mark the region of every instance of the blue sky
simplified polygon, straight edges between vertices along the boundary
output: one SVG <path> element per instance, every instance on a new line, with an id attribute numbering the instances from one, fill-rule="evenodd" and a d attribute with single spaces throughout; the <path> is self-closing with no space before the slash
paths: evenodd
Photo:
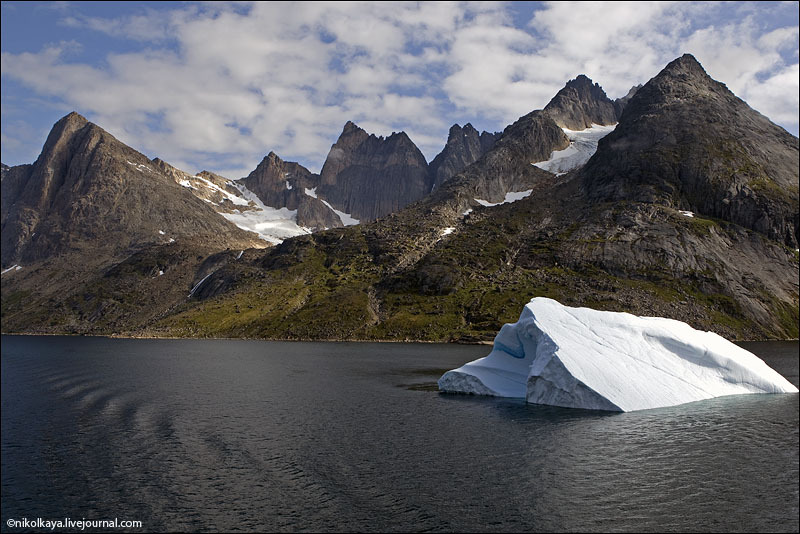
<path id="1" fill-rule="evenodd" d="M 53 123 L 74 109 L 148 157 L 159 157 L 191 173 L 207 169 L 235 179 L 247 175 L 269 151 L 318 171 L 347 119 L 380 136 L 404 130 L 430 160 L 443 148 L 451 124 L 471 122 L 479 130 L 499 131 L 525 113 L 542 108 L 567 80 L 586 73 L 614 99 L 658 73 L 668 62 L 686 52 L 694 54 L 710 74 L 759 111 L 797 136 L 798 132 L 798 2 L 578 2 L 359 3 L 219 2 L 3 2 L 2 7 L 2 118 L 2 162 L 11 165 L 34 162 Z"/>

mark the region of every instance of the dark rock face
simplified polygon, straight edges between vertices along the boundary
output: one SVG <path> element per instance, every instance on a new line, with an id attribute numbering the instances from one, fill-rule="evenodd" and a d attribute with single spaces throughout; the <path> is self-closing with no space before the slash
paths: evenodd
<path id="1" fill-rule="evenodd" d="M 297 210 L 297 224 L 315 230 L 319 230 L 342 226 L 341 220 L 332 210 L 319 200 L 308 195 L 304 190 L 317 188 L 320 183 L 320 177 L 296 162 L 285 162 L 272 151 L 262 161 L 257 168 L 241 181 L 248 189 L 257 195 L 265 205 L 277 208 L 285 207 L 291 210 Z"/>
<path id="2" fill-rule="evenodd" d="M 618 121 L 625 107 L 630 100 L 642 86 L 641 84 L 631 87 L 631 88 L 626 95 L 613 101 L 615 112 Z"/>
<path id="3" fill-rule="evenodd" d="M 134 248 L 150 243 L 166 242 L 168 236 L 202 241 L 220 246 L 254 246 L 254 237 L 229 223 L 157 169 L 147 157 L 121 143 L 105 131 L 73 112 L 55 124 L 35 164 L 9 168 L 2 179 L 2 265 L 25 264 L 66 252 L 86 252 L 88 263 L 121 254 L 126 255 Z"/>
<path id="4" fill-rule="evenodd" d="M 304 227 L 312 229 L 314 231 L 340 227 L 343 225 L 341 218 L 329 207 L 320 200 L 309 196 L 299 197 L 297 212 L 297 224 Z"/>
<path id="5" fill-rule="evenodd" d="M 593 124 L 610 125 L 617 122 L 617 112 L 613 101 L 609 99 L 601 87 L 584 75 L 579 75 L 575 80 L 570 80 L 555 96 L 544 109 L 559 126 L 573 130 L 582 130 L 589 127 Z"/>
<path id="6" fill-rule="evenodd" d="M 319 183 L 319 178 L 297 163 L 284 161 L 273 152 L 270 152 L 249 175 L 241 180 L 248 189 L 256 194 L 265 205 L 275 207 L 286 207 L 292 210 L 297 209 L 300 197 L 305 196 L 304 188 L 315 188 Z"/>
<path id="7" fill-rule="evenodd" d="M 442 151 L 432 160 L 429 166 L 433 191 L 448 180 L 476 161 L 491 148 L 501 136 L 500 132 L 490 133 L 485 131 L 479 134 L 471 124 L 467 123 L 463 128 L 456 124 L 450 128 L 446 145 Z"/>
<path id="8" fill-rule="evenodd" d="M 31 173 L 32 165 L 28 164 L 11 167 L 3 164 L 1 177 L 2 185 L 2 197 L 0 197 L 0 202 L 2 206 L 1 214 L 2 212 L 2 225 L 4 226 L 7 218 L 11 212 L 11 208 L 19 197 Z"/>
<path id="9" fill-rule="evenodd" d="M 321 184 L 317 193 L 336 208 L 362 221 L 369 221 L 396 211 L 428 194 L 431 189 L 427 163 L 423 155 L 405 133 L 395 133 L 386 138 L 368 134 L 352 122 L 348 122 L 336 143 L 332 146 L 321 171 Z"/>
<path id="10" fill-rule="evenodd" d="M 637 92 L 629 101 L 614 132 L 601 140 L 596 154 L 580 172 L 587 194 L 595 202 L 630 200 L 660 204 L 735 223 L 793 248 L 798 245 L 798 139 L 768 120 L 730 92 L 725 85 L 711 79 L 693 56 L 685 55 L 671 63 Z"/>
<path id="11" fill-rule="evenodd" d="M 474 164 L 463 171 L 461 182 L 468 183 L 476 197 L 491 202 L 501 202 L 507 192 L 527 190 L 548 173 L 532 165 L 537 162 L 547 160 L 553 151 L 565 149 L 571 143 L 562 130 L 547 113 L 537 110 L 522 117 L 505 129 L 501 137 L 487 153 Z"/>

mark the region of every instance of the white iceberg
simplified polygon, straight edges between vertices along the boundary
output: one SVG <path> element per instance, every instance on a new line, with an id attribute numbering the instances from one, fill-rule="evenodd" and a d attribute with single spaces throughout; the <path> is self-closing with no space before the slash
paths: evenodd
<path id="1" fill-rule="evenodd" d="M 552 299 L 534 298 L 524 308 L 518 322 L 504 325 L 496 337 L 493 349 L 489 355 L 447 372 L 437 381 L 441 391 L 527 399 L 529 403 L 598 410 L 629 411 L 670 406 L 722 396 L 751 393 L 797 393 L 798 389 L 756 356 L 714 333 L 698 331 L 683 322 L 664 318 L 635 316 L 630 314 L 564 306 Z"/>

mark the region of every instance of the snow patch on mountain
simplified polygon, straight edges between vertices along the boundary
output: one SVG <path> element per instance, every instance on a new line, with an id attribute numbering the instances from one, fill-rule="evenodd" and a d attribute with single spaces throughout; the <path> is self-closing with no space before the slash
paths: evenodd
<path id="1" fill-rule="evenodd" d="M 249 200 L 236 195 L 229 192 L 210 181 L 200 176 L 195 176 L 194 178 L 202 183 L 208 189 L 221 195 L 236 205 L 246 206 L 249 204 Z M 231 184 L 238 188 L 237 185 L 231 182 Z"/>
<path id="2" fill-rule="evenodd" d="M 148 171 L 146 172 L 152 173 L 153 171 L 151 168 L 143 164 L 137 164 L 128 160 L 125 161 L 139 171 L 142 172 Z"/>
<path id="3" fill-rule="evenodd" d="M 328 202 L 326 200 L 319 198 L 316 192 L 317 187 L 309 189 L 310 188 L 304 188 L 305 194 L 310 197 L 319 200 L 339 217 L 343 225 L 346 226 L 356 225 L 360 223 L 360 220 L 354 218 L 349 214 L 336 209 Z"/>
<path id="4" fill-rule="evenodd" d="M 337 210 L 333 206 L 323 199 L 319 199 L 322 203 L 334 212 L 340 219 L 343 225 L 346 226 L 356 225 L 360 223 L 360 220 L 353 218 L 350 214 Z"/>
<path id="5" fill-rule="evenodd" d="M 258 196 L 241 183 L 232 182 L 231 185 L 241 192 L 241 199 L 248 209 L 234 210 L 230 213 L 220 212 L 221 215 L 241 228 L 258 234 L 260 238 L 273 244 L 278 244 L 290 237 L 311 233 L 311 229 L 297 225 L 297 210 L 290 210 L 284 207 L 278 209 L 264 205 Z"/>
<path id="6" fill-rule="evenodd" d="M 22 269 L 21 265 L 16 264 L 14 265 L 1 271 L 0 275 L 3 275 L 13 270 L 14 271 L 18 271 Z"/>
<path id="7" fill-rule="evenodd" d="M 616 124 L 606 126 L 594 124 L 589 128 L 579 131 L 561 128 L 570 140 L 570 145 L 565 149 L 553 152 L 548 160 L 532 164 L 542 169 L 555 174 L 563 174 L 586 163 L 596 151 L 599 140 L 607 135 L 615 129 Z"/>
<path id="8" fill-rule="evenodd" d="M 485 200 L 480 199 L 476 198 L 474 200 L 479 204 L 485 207 L 491 207 L 514 202 L 521 200 L 527 197 L 532 193 L 532 189 L 528 189 L 530 190 L 515 192 L 510 192 L 506 193 L 504 200 L 500 202 L 495 203 L 491 203 Z M 469 214 L 466 211 L 464 214 L 465 215 Z"/>

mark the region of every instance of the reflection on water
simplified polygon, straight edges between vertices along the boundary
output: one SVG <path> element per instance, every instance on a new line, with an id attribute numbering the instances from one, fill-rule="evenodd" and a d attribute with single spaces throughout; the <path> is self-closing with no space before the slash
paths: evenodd
<path id="1" fill-rule="evenodd" d="M 21 517 L 123 518 L 144 521 L 144 530 L 347 530 L 370 531 L 733 530 L 798 531 L 798 395 L 752 395 L 720 398 L 671 408 L 616 414 L 529 405 L 517 400 L 442 395 L 429 388 L 443 371 L 487 354 L 487 347 L 415 344 L 277 343 L 242 341 L 2 337 L 2 519 Z M 797 343 L 749 346 L 797 385 Z"/>

